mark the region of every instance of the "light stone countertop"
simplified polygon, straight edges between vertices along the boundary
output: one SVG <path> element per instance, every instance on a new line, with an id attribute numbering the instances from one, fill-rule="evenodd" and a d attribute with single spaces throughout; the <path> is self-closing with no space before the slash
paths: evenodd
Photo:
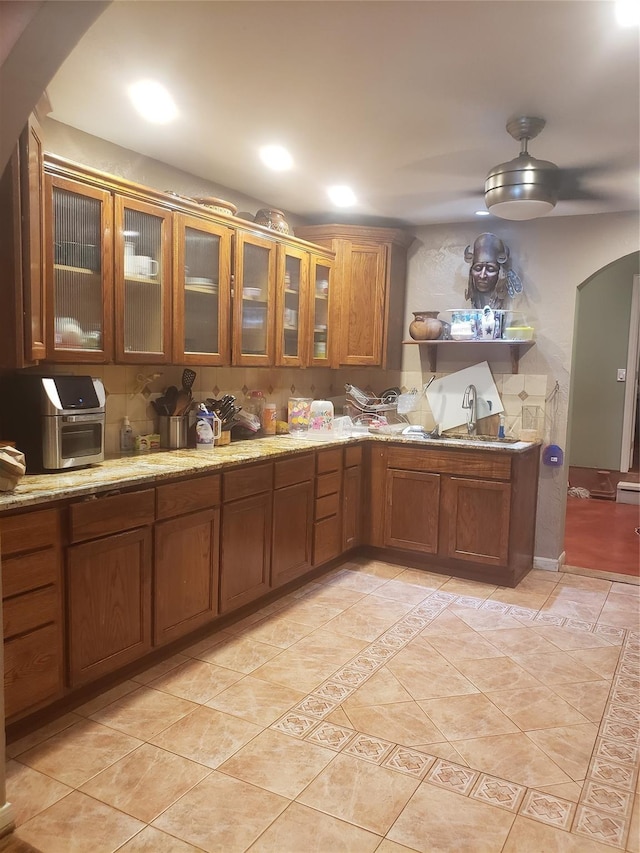
<path id="1" fill-rule="evenodd" d="M 312 451 L 316 449 L 367 441 L 401 442 L 420 447 L 449 447 L 515 453 L 523 452 L 536 444 L 528 442 L 508 443 L 441 438 L 429 440 L 408 436 L 359 434 L 355 436 L 323 440 L 308 440 L 287 435 L 238 441 L 226 446 L 205 451 L 193 449 L 165 450 L 126 454 L 115 458 L 108 458 L 101 464 L 69 471 L 41 474 L 25 475 L 13 491 L 0 493 L 0 513 L 66 499 L 137 486 L 153 486 L 160 482 L 219 470 L 244 464 Z"/>

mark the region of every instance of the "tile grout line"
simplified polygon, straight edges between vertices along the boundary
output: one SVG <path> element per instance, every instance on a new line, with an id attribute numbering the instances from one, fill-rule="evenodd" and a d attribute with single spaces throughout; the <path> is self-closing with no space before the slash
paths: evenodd
<path id="1" fill-rule="evenodd" d="M 436 591 L 427 597 L 270 726 L 287 735 L 312 742 L 397 771 L 527 817 L 547 825 L 596 840 L 623 849 L 629 831 L 633 801 L 633 785 L 640 766 L 640 712 L 631 705 L 640 687 L 640 635 L 627 629 L 557 615 L 492 600 Z M 520 621 L 593 633 L 608 639 L 622 639 L 622 646 L 585 780 L 577 803 L 430 755 L 424 752 L 334 724 L 323 720 L 436 618 L 448 609 L 451 604 L 508 615 Z M 631 786 L 627 792 L 619 790 L 621 785 Z M 617 704 L 612 703 L 615 696 L 623 697 Z"/>

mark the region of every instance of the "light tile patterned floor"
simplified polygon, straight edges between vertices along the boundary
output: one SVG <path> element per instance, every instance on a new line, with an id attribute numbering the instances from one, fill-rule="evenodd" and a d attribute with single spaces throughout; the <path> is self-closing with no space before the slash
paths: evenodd
<path id="1" fill-rule="evenodd" d="M 565 573 L 531 572 L 514 591 L 376 561 L 361 560 L 349 563 L 127 681 L 8 748 L 7 787 L 17 818 L 17 835 L 47 853 L 193 853 L 197 851 L 269 853 L 469 852 L 476 853 L 597 853 L 617 849 L 640 853 L 638 774 L 640 763 L 640 587 Z"/>

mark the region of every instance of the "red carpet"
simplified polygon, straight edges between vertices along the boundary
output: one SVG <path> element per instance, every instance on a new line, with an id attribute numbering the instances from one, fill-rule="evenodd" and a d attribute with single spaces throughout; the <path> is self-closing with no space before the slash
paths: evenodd
<path id="1" fill-rule="evenodd" d="M 640 577 L 640 536 L 635 531 L 640 525 L 640 508 L 636 505 L 623 504 L 613 501 L 568 497 L 565 532 L 566 565 L 608 571 Z"/>

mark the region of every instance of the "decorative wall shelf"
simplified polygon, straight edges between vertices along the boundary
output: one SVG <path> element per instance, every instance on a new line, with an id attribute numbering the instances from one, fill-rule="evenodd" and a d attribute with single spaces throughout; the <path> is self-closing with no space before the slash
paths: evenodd
<path id="1" fill-rule="evenodd" d="M 406 340 L 402 344 L 409 345 L 415 345 L 427 348 L 430 370 L 435 374 L 437 365 L 437 353 L 439 347 L 475 348 L 481 351 L 484 347 L 487 357 L 493 349 L 493 353 L 508 346 L 510 354 L 512 373 L 517 375 L 519 368 L 519 361 L 521 354 L 532 347 L 536 341 L 486 340 L 488 341 L 476 340 L 470 341 L 436 340 L 424 341 Z"/>

